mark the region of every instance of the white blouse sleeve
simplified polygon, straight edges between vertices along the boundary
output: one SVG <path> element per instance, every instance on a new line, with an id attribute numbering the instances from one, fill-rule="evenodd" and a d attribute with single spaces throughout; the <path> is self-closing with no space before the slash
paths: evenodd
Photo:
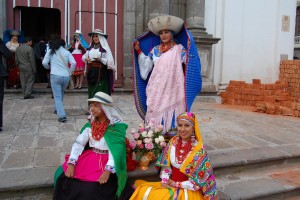
<path id="1" fill-rule="evenodd" d="M 82 56 L 82 60 L 85 64 L 86 63 L 86 59 L 88 56 L 89 50 L 85 51 L 87 52 Z"/>
<path id="2" fill-rule="evenodd" d="M 83 151 L 85 146 L 89 140 L 89 136 L 90 128 L 86 128 L 77 138 L 75 142 L 72 146 L 72 148 L 68 163 L 73 164 L 75 165 L 77 161 L 79 156 L 81 155 Z"/>
<path id="3" fill-rule="evenodd" d="M 153 56 L 153 49 L 149 54 L 147 57 L 142 51 L 139 55 L 138 58 L 139 67 L 140 71 L 140 75 L 143 80 L 146 80 L 148 76 L 148 75 L 151 71 L 153 68 L 153 59 L 152 54 Z"/>
<path id="4" fill-rule="evenodd" d="M 183 189 L 187 189 L 190 190 L 195 191 L 200 189 L 200 187 L 189 180 L 185 181 L 182 182 L 182 187 Z"/>
<path id="5" fill-rule="evenodd" d="M 105 167 L 105 169 L 111 172 L 111 173 L 115 173 L 116 171 L 115 170 L 115 166 L 113 157 L 110 150 L 109 149 L 108 161 Z"/>

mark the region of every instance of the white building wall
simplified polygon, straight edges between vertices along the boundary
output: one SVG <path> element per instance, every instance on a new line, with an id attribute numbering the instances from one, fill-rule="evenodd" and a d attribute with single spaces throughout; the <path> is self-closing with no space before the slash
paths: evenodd
<path id="1" fill-rule="evenodd" d="M 295 17 L 296 9 L 296 0 L 206 0 L 205 5 L 205 26 L 209 34 L 213 34 L 214 37 L 221 38 L 221 41 L 213 47 L 214 84 L 219 85 L 224 85 L 228 84 L 230 80 L 243 80 L 250 82 L 255 78 L 261 79 L 263 83 L 270 83 L 278 80 L 279 74 L 279 68 L 280 58 L 287 54 L 288 59 L 293 59 Z M 289 32 L 282 32 L 282 19 L 283 15 L 290 17 L 290 25 Z"/>

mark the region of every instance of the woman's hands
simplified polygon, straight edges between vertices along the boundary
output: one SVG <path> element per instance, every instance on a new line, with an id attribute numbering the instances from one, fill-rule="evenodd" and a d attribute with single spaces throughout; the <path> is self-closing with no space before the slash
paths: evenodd
<path id="1" fill-rule="evenodd" d="M 98 180 L 99 183 L 101 184 L 105 184 L 107 182 L 110 175 L 110 171 L 106 170 L 102 173 L 102 174 Z"/>
<path id="2" fill-rule="evenodd" d="M 140 50 L 140 44 L 138 40 L 137 39 L 134 43 L 134 48 L 138 53 Z"/>
<path id="3" fill-rule="evenodd" d="M 72 164 L 68 164 L 68 167 L 66 173 L 65 171 L 65 176 L 67 176 L 69 178 L 73 178 L 74 176 L 74 172 L 75 166 Z"/>
<path id="4" fill-rule="evenodd" d="M 168 183 L 164 183 L 163 182 L 162 187 L 169 188 L 175 188 L 176 186 L 176 182 L 171 179 L 170 179 L 166 182 Z"/>

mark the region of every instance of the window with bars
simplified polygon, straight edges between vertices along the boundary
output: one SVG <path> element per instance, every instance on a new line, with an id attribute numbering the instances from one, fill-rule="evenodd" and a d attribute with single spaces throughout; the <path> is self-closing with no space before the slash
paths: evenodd
<path id="1" fill-rule="evenodd" d="M 300 6 L 297 7 L 296 18 L 296 23 L 295 32 L 295 36 L 300 36 Z"/>

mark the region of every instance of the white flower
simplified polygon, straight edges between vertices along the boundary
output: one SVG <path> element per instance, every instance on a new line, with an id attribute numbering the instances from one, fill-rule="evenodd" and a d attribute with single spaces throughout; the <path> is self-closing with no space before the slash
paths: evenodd
<path id="1" fill-rule="evenodd" d="M 142 134 L 143 137 L 147 137 L 147 132 L 145 131 L 143 131 Z"/>
<path id="2" fill-rule="evenodd" d="M 164 141 L 164 137 L 163 136 L 159 136 L 158 138 L 160 142 L 163 142 Z"/>
<path id="3" fill-rule="evenodd" d="M 139 126 L 140 128 L 144 128 L 144 124 L 142 123 L 140 123 Z"/>
<path id="4" fill-rule="evenodd" d="M 154 131 L 150 130 L 147 135 L 147 137 L 148 137 L 152 138 L 153 136 L 153 132 Z"/>
<path id="5" fill-rule="evenodd" d="M 132 128 L 131 131 L 131 133 L 135 133 L 136 132 L 135 128 Z"/>
<path id="6" fill-rule="evenodd" d="M 152 139 L 150 138 L 146 138 L 142 141 L 144 141 L 144 143 L 149 144 L 147 143 L 152 143 Z"/>
<path id="7" fill-rule="evenodd" d="M 155 143 L 158 144 L 160 142 L 158 138 L 155 138 Z"/>

